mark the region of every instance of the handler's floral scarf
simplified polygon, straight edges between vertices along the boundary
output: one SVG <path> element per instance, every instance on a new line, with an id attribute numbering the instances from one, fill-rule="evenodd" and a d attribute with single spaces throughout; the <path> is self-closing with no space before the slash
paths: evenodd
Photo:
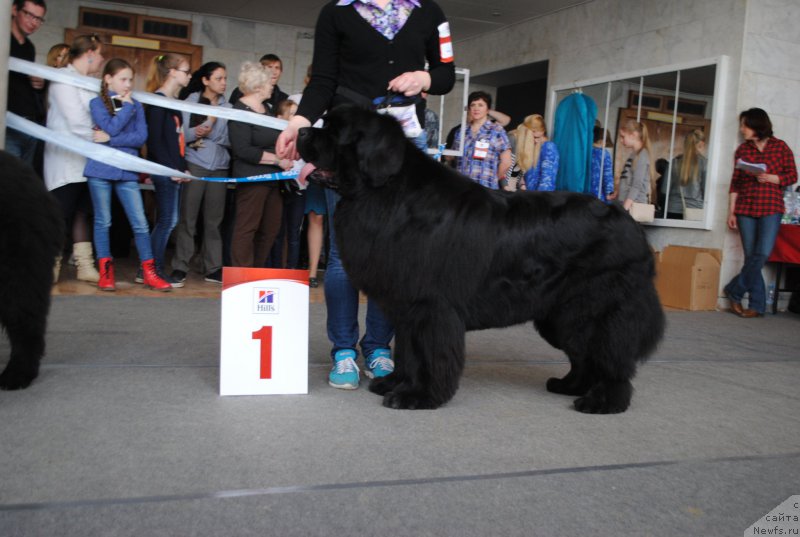
<path id="1" fill-rule="evenodd" d="M 344 6 L 353 5 L 357 12 L 377 31 L 383 35 L 388 39 L 393 39 L 402 28 L 408 19 L 413 9 L 420 6 L 419 0 L 390 0 L 385 10 L 374 4 L 369 0 L 339 0 L 336 6 Z"/>

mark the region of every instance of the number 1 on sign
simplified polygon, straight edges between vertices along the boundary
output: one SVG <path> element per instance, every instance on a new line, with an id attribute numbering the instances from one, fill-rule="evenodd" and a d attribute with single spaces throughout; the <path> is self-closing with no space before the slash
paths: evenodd
<path id="1" fill-rule="evenodd" d="M 272 326 L 264 326 L 260 329 L 252 333 L 252 339 L 259 340 L 260 342 L 260 379 L 271 379 L 272 371 Z"/>

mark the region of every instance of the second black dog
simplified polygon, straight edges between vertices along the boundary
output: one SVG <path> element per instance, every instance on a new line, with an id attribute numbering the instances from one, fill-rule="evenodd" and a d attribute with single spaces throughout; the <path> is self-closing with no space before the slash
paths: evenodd
<path id="1" fill-rule="evenodd" d="M 11 390 L 27 388 L 38 375 L 40 360 L 44 353 L 46 324 L 53 280 L 53 264 L 63 242 L 64 226 L 59 206 L 32 168 L 8 153 L 0 150 L 0 244 L 0 323 L 7 333 L 11 347 L 10 360 L 0 376 L 0 389 Z"/>

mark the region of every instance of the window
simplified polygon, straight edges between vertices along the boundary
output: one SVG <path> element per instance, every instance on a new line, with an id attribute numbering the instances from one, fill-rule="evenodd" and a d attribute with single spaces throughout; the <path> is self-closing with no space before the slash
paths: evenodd
<path id="1" fill-rule="evenodd" d="M 582 92 L 593 99 L 598 109 L 597 119 L 609 137 L 616 183 L 630 152 L 620 141 L 620 129 L 630 120 L 641 122 L 647 129 L 656 174 L 650 202 L 656 204 L 656 220 L 650 225 L 704 229 L 711 229 L 711 216 L 715 203 L 713 185 L 717 178 L 718 158 L 717 142 L 720 123 L 716 118 L 728 58 L 723 57 L 578 82 L 565 86 L 552 87 L 547 122 L 553 126 L 555 112 L 559 103 L 573 92 Z"/>

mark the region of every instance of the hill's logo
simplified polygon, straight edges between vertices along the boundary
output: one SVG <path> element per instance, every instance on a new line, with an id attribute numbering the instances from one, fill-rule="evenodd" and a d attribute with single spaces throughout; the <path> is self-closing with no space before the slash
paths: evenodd
<path id="1" fill-rule="evenodd" d="M 254 304 L 253 313 L 277 314 L 279 311 L 279 296 L 278 289 L 270 288 L 254 288 Z"/>

